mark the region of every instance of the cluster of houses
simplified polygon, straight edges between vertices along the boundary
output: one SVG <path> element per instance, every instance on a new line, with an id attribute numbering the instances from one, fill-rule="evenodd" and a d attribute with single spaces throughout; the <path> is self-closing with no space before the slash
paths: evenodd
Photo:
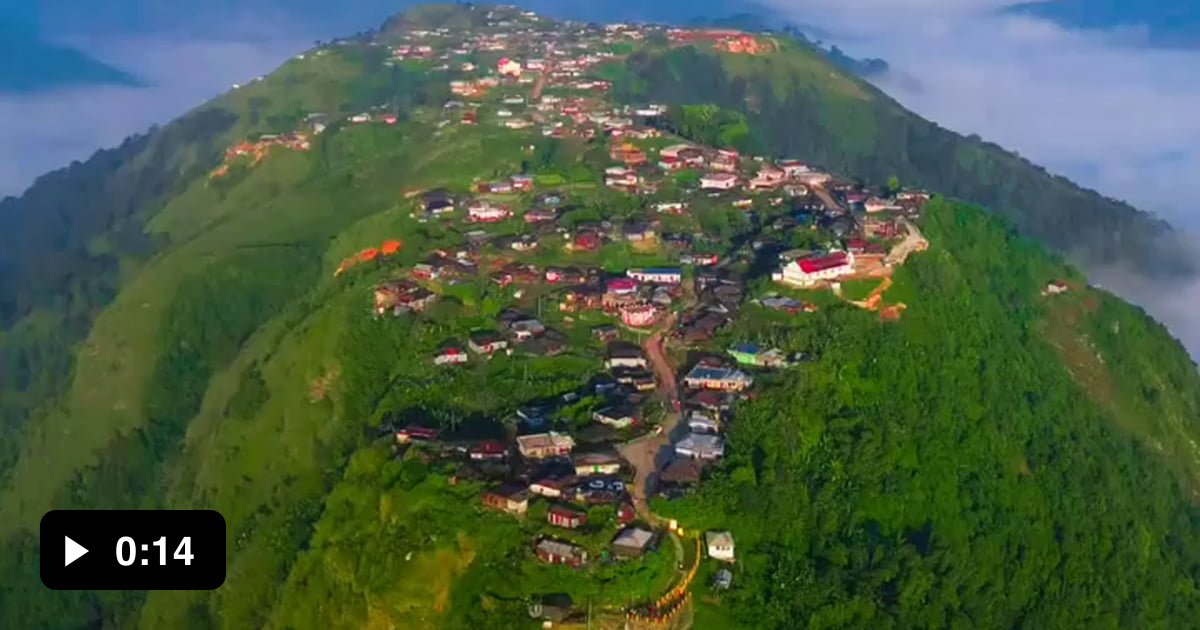
<path id="1" fill-rule="evenodd" d="M 660 533 L 637 522 L 628 488 L 633 473 L 613 448 L 619 440 L 647 429 L 646 403 L 661 387 L 642 348 L 619 340 L 622 330 L 646 331 L 675 311 L 671 342 L 695 350 L 708 349 L 747 299 L 747 278 L 725 259 L 692 246 L 703 234 L 670 234 L 662 229 L 704 205 L 756 214 L 767 205 L 776 209 L 759 238 L 731 255 L 779 261 L 772 279 L 790 287 L 811 288 L 886 265 L 890 244 L 902 240 L 928 195 L 919 191 L 874 192 L 795 160 L 775 160 L 679 141 L 662 140 L 664 107 L 653 104 L 615 106 L 604 97 L 611 85 L 589 76 L 589 69 L 613 56 L 614 44 L 642 39 L 656 27 L 571 25 L 566 33 L 537 27 L 538 18 L 526 12 L 503 10 L 482 30 L 412 30 L 390 51 L 393 61 L 420 60 L 447 71 L 454 100 L 446 103 L 444 123 L 478 124 L 490 120 L 513 130 L 539 128 L 543 137 L 604 139 L 610 164 L 598 180 L 608 188 L 634 195 L 660 194 L 644 203 L 648 216 L 583 224 L 565 219 L 568 193 L 539 187 L 530 174 L 494 175 L 464 191 L 433 189 L 414 195 L 418 221 L 460 219 L 462 246 L 436 250 L 412 267 L 407 276 L 374 287 L 374 316 L 426 312 L 447 285 L 481 277 L 519 297 L 526 286 L 552 287 L 559 315 L 604 312 L 613 323 L 593 327 L 592 337 L 603 346 L 604 370 L 576 392 L 521 407 L 505 436 L 461 441 L 420 423 L 394 428 L 395 441 L 405 449 L 415 446 L 461 461 L 464 473 L 490 482 L 478 500 L 485 509 L 528 518 L 531 504 L 545 502 L 545 527 L 531 544 L 531 554 L 542 563 L 581 567 L 597 561 L 597 549 L 569 532 L 597 532 L 588 510 L 611 505 L 617 518 L 602 555 L 633 559 L 656 547 Z M 797 359 L 773 348 L 738 342 L 722 353 L 691 361 L 678 375 L 680 430 L 669 437 L 671 458 L 656 474 L 658 491 L 669 498 L 689 491 L 726 452 L 725 436 L 737 401 L 750 397 L 762 371 L 785 368 Z M 568 337 L 527 312 L 511 308 L 500 312 L 492 325 L 441 345 L 429 360 L 447 369 L 501 353 L 555 356 L 570 350 Z M 667 266 L 607 271 L 587 265 L 545 264 L 545 254 L 518 256 L 538 249 L 550 238 L 561 240 L 567 255 L 594 252 L 613 242 L 626 242 L 635 250 L 666 244 L 679 253 Z M 664 31 L 675 45 L 706 42 L 729 53 L 766 54 L 771 44 L 735 31 Z M 721 562 L 735 561 L 732 533 L 712 530 L 703 536 L 708 557 Z M 811 312 L 815 307 L 791 297 L 771 294 L 755 300 L 762 307 L 790 313 Z M 584 399 L 600 401 L 568 432 L 558 412 Z M 809 232 L 827 240 L 822 246 L 793 250 L 788 237 Z M 393 115 L 379 112 L 352 116 L 350 122 L 395 124 Z M 721 579 L 727 588 L 733 574 L 725 570 Z M 690 266 L 688 287 L 682 265 Z"/>

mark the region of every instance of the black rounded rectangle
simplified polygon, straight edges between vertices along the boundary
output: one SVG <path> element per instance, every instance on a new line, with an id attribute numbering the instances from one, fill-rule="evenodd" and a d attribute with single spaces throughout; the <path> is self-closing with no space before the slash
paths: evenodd
<path id="1" fill-rule="evenodd" d="M 56 510 L 47 513 L 40 523 L 40 576 L 45 587 L 57 590 L 213 590 L 224 584 L 226 568 L 226 524 L 222 514 L 212 510 Z"/>

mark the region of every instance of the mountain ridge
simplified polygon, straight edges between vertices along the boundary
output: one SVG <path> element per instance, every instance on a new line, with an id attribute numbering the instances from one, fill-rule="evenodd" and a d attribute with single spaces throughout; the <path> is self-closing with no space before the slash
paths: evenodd
<path id="1" fill-rule="evenodd" d="M 729 528 L 738 539 L 735 589 L 723 594 L 707 586 L 717 567 L 707 559 L 692 589 L 697 627 L 787 627 L 802 618 L 814 624 L 922 626 L 1103 623 L 1168 624 L 1195 616 L 1199 454 L 1189 449 L 1200 404 L 1200 377 L 1178 343 L 1141 311 L 1086 285 L 1083 275 L 997 214 L 936 194 L 915 216 L 929 248 L 900 265 L 870 311 L 874 282 L 853 279 L 833 291 L 782 288 L 768 274 L 788 251 L 868 250 L 842 232 L 868 217 L 846 194 L 887 197 L 927 182 L 887 167 L 848 169 L 829 183 L 831 203 L 807 194 L 776 204 L 771 193 L 710 193 L 696 190 L 704 171 L 665 175 L 648 164 L 659 193 L 610 190 L 608 170 L 689 141 L 715 165 L 718 149 L 741 148 L 733 172 L 748 174 L 783 157 L 800 157 L 816 168 L 860 165 L 893 120 L 826 104 L 872 103 L 877 94 L 798 44 L 762 38 L 762 58 L 683 45 L 540 20 L 504 9 L 443 5 L 390 20 L 380 35 L 319 46 L 116 152 L 50 177 L 9 212 L 28 210 L 33 199 L 72 217 L 71 182 L 88 182 L 90 225 L 50 233 L 71 244 L 75 264 L 47 270 L 54 286 L 73 281 L 71 309 L 33 293 L 9 311 L 19 326 L 44 313 L 70 321 L 82 340 L 31 336 L 27 352 L 0 365 L 15 374 L 68 347 L 65 396 L 49 387 L 27 413 L 0 487 L 0 591 L 0 624 L 273 627 L 528 627 L 531 597 L 563 590 L 618 625 L 675 582 L 672 542 L 638 560 L 573 570 L 539 564 L 531 549 L 537 536 L 568 539 L 597 555 L 608 551 L 618 513 L 612 505 L 584 506 L 593 527 L 576 532 L 548 528 L 543 499 L 521 520 L 479 506 L 499 478 L 455 449 L 511 440 L 520 414 L 554 400 L 553 427 L 583 440 L 606 401 L 589 388 L 607 351 L 593 329 L 622 322 L 615 314 L 575 306 L 538 269 L 616 279 L 709 256 L 726 261 L 705 290 L 700 266 L 680 273 L 695 289 L 668 296 L 689 331 L 692 299 L 729 321 L 706 341 L 668 343 L 681 371 L 745 342 L 780 348 L 797 363 L 781 370 L 752 367 L 757 395 L 730 403 L 727 456 L 682 500 L 652 500 L 653 513 L 678 518 L 688 532 Z M 228 583 L 218 592 L 56 593 L 37 587 L 34 528 L 43 508 L 92 507 L 216 507 L 230 523 Z M 534 81 L 498 80 L 499 57 L 541 57 L 550 40 L 570 59 L 598 58 L 592 69 L 546 86 L 544 95 L 580 101 L 574 114 L 532 96 Z M 472 351 L 465 365 L 435 366 L 433 358 L 511 324 L 514 308 L 561 334 L 532 349 L 513 333 L 514 353 Z M 661 95 L 663 138 L 641 121 L 612 143 L 593 119 L 628 118 Z M 446 449 L 395 444 L 409 422 L 433 425 L 447 434 Z M 797 131 L 762 113 L 793 106 L 801 89 L 819 116 Z M 415 285 L 437 298 L 424 312 L 403 312 L 386 299 Z M 456 200 L 448 216 L 429 213 L 422 193 L 444 189 Z M 650 425 L 674 414 L 665 393 L 642 401 Z M 767 71 L 782 76 L 777 97 L 751 87 Z M 544 135 L 535 112 L 580 135 Z M 596 82 L 607 81 L 629 109 L 611 104 Z M 436 53 L 472 48 L 443 69 Z M 109 261 L 105 274 L 83 275 L 98 255 Z M 783 294 L 796 312 L 763 306 Z M 786 135 L 810 145 L 768 144 Z M 628 342 L 646 335 L 613 326 Z M 416 33 L 454 23 L 446 35 Z"/>

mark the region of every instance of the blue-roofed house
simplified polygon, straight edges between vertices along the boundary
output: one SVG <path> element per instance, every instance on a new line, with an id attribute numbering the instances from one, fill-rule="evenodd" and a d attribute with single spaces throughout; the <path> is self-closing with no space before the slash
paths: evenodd
<path id="1" fill-rule="evenodd" d="M 688 388 L 739 392 L 750 388 L 753 384 L 753 379 L 750 375 L 735 368 L 716 367 L 702 363 L 697 365 L 683 377 L 684 383 Z"/>

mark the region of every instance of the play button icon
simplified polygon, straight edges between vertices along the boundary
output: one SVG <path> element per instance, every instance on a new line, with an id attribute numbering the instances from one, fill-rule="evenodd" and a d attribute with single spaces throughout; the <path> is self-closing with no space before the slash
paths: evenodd
<path id="1" fill-rule="evenodd" d="M 68 566 L 88 552 L 88 549 L 71 539 L 70 537 L 64 536 L 65 545 L 64 550 L 64 566 Z"/>

